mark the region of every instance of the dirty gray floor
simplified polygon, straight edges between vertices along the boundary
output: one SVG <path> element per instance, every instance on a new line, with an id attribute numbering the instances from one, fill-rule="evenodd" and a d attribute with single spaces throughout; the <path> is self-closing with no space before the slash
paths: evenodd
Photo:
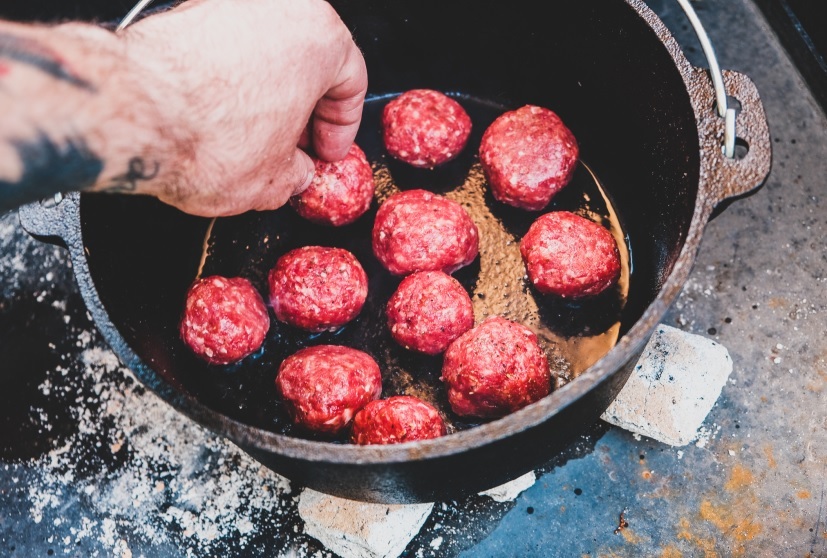
<path id="1" fill-rule="evenodd" d="M 423 530 L 406 549 L 407 556 L 528 557 L 726 557 L 827 556 L 827 341 L 825 331 L 827 308 L 827 211 L 827 121 L 756 9 L 747 0 L 706 0 L 695 4 L 716 45 L 723 67 L 749 74 L 760 90 L 773 136 L 774 162 L 771 177 L 762 190 L 731 205 L 708 226 L 690 281 L 664 322 L 715 339 L 729 349 L 735 369 L 696 444 L 677 450 L 604 425 L 596 425 L 565 464 L 551 469 L 513 503 L 495 503 L 485 497 L 438 504 Z M 0 556 L 99 556 L 171 558 L 194 556 L 327 556 L 331 555 L 303 533 L 294 498 L 298 491 L 236 450 L 175 413 L 131 379 L 93 329 L 74 286 L 65 252 L 30 240 L 19 228 L 15 215 L 0 219 Z M 672 0 L 649 2 L 678 36 L 694 64 L 704 65 L 692 36 Z M 614 534 L 622 511 L 629 527 Z"/>

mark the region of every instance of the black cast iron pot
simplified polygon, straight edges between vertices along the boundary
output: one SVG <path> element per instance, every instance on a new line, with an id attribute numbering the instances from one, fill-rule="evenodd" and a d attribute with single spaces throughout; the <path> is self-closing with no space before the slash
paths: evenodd
<path id="1" fill-rule="evenodd" d="M 542 324 L 552 340 L 578 339 L 613 325 L 620 341 L 603 357 L 583 370 L 569 370 L 577 377 L 542 400 L 507 417 L 482 424 L 465 423 L 450 414 L 439 386 L 439 360 L 414 356 L 391 344 L 384 333 L 382 306 L 397 282 L 378 267 L 365 240 L 376 208 L 351 227 L 335 231 L 310 227 L 297 219 L 289 209 L 216 221 L 204 272 L 247 276 L 265 292 L 265 273 L 280 253 L 303 242 L 344 246 L 356 252 L 371 278 L 371 297 L 358 321 L 336 334 L 308 336 L 275 323 L 262 353 L 234 367 L 208 367 L 194 358 L 180 342 L 176 329 L 186 290 L 198 272 L 209 220 L 187 216 L 152 200 L 135 197 L 72 195 L 56 205 L 34 204 L 20 210 L 21 222 L 32 234 L 63 242 L 70 251 L 79 286 L 94 320 L 118 355 L 147 386 L 183 413 L 234 442 L 269 467 L 296 482 L 324 492 L 364 501 L 401 502 L 444 500 L 498 485 L 546 462 L 595 421 L 624 384 L 644 343 L 680 290 L 690 271 L 704 226 L 717 204 L 760 186 L 770 169 L 770 142 L 765 116 L 753 84 L 743 75 L 724 71 L 727 92 L 742 105 L 737 120 L 738 145 L 749 150 L 741 159 L 726 159 L 722 154 L 724 122 L 717 114 L 709 73 L 690 66 L 668 31 L 644 3 L 636 0 L 595 0 L 554 3 L 553 19 L 539 14 L 535 2 L 342 0 L 333 2 L 364 51 L 371 79 L 370 99 L 358 141 L 375 164 L 380 198 L 394 188 L 426 187 L 451 195 L 465 188 L 471 193 L 462 198 L 479 220 L 482 235 L 509 235 L 518 240 L 536 215 L 507 208 L 473 188 L 481 184 L 475 157 L 480 135 L 489 122 L 504 110 L 531 103 L 554 109 L 575 133 L 581 146 L 583 185 L 554 201 L 550 209 L 570 208 L 604 216 L 609 212 L 596 201 L 587 167 L 602 184 L 623 228 L 620 240 L 630 248 L 629 291 L 580 306 L 542 299 L 524 318 Z M 369 350 L 384 369 L 385 394 L 418 392 L 441 406 L 456 432 L 441 439 L 394 446 L 358 447 L 293 431 L 272 383 L 279 360 L 300 346 L 321 342 L 349 344 Z M 390 94 L 421 87 L 451 92 L 470 109 L 476 130 L 466 153 L 443 169 L 416 172 L 386 159 L 378 135 L 378 113 Z M 518 264 L 511 248 L 502 250 L 502 263 L 489 245 L 479 261 L 457 275 L 475 296 L 475 309 L 497 310 L 492 298 L 530 300 L 537 297 L 526 285 L 491 272 L 491 266 Z"/>

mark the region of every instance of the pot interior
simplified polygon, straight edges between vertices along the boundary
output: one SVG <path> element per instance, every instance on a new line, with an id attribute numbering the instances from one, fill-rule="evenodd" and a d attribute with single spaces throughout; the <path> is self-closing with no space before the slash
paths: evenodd
<path id="1" fill-rule="evenodd" d="M 555 4 L 555 18 L 539 17 L 534 2 L 395 2 L 362 0 L 332 2 L 352 31 L 367 60 L 371 100 L 357 141 L 373 162 L 380 183 L 403 188 L 421 187 L 450 195 L 476 173 L 476 149 L 485 126 L 502 111 L 533 103 L 556 111 L 578 138 L 582 158 L 603 186 L 616 211 L 631 254 L 628 293 L 615 293 L 588 306 L 554 305 L 539 319 L 561 338 L 583 337 L 584 329 L 600 331 L 617 320 L 619 335 L 626 333 L 657 296 L 682 247 L 694 212 L 698 186 L 699 152 L 695 119 L 684 83 L 667 50 L 637 12 L 625 2 L 605 0 Z M 292 349 L 321 342 L 348 344 L 368 349 L 384 369 L 401 358 L 411 379 L 386 372 L 385 395 L 419 389 L 448 412 L 438 389 L 439 359 L 416 356 L 395 347 L 383 334 L 383 305 L 397 284 L 375 261 L 366 242 L 376 208 L 345 230 L 325 229 L 304 224 L 288 208 L 265 214 L 250 214 L 216 222 L 204 272 L 247 276 L 267 297 L 265 278 L 277 255 L 303 242 L 352 248 L 371 278 L 371 298 L 356 327 L 346 326 L 341 333 L 310 337 L 274 324 L 262 353 L 232 367 L 208 367 L 193 357 L 179 339 L 177 326 L 186 292 L 198 269 L 210 220 L 188 216 L 148 198 L 85 195 L 80 208 L 83 238 L 96 291 L 119 334 L 150 370 L 140 375 L 148 384 L 167 383 L 222 414 L 265 430 L 307 436 L 291 430 L 273 385 L 277 364 Z M 378 128 L 378 111 L 390 95 L 414 88 L 438 89 L 455 95 L 473 116 L 474 134 L 462 157 L 435 171 L 417 171 L 386 160 Z M 574 209 L 608 218 L 590 174 L 582 165 L 570 194 L 561 194 L 548 209 Z M 496 203 L 489 195 L 479 198 L 497 226 L 519 237 L 538 214 L 517 211 Z M 476 292 L 480 260 L 456 275 L 471 292 Z M 534 296 L 521 285 L 513 284 L 513 296 Z M 460 429 L 475 425 L 452 418 L 452 427 Z"/>

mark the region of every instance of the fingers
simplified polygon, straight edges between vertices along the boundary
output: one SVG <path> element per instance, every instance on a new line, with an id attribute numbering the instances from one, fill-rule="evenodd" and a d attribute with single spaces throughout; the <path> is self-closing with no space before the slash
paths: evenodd
<path id="1" fill-rule="evenodd" d="M 315 164 L 311 157 L 301 149 L 296 149 L 293 159 L 294 173 L 288 173 L 288 176 L 292 175 L 295 179 L 292 183 L 293 187 L 290 196 L 297 195 L 305 191 L 311 184 L 315 175 Z M 290 189 L 289 183 L 286 189 Z"/>
<path id="2" fill-rule="evenodd" d="M 226 217 L 240 214 L 250 210 L 265 211 L 277 209 L 287 203 L 290 197 L 304 191 L 312 182 L 315 175 L 315 164 L 312 158 L 300 149 L 296 150 L 287 160 L 268 168 L 262 167 L 259 172 L 245 181 L 237 181 L 232 188 L 233 196 L 225 195 L 226 188 L 220 188 L 209 193 L 191 186 L 183 189 L 188 194 L 183 196 L 176 193 L 160 193 L 159 198 L 164 202 L 175 206 L 189 214 L 208 217 Z"/>
<path id="3" fill-rule="evenodd" d="M 315 173 L 315 164 L 311 157 L 301 149 L 295 149 L 292 155 L 281 167 L 272 169 L 272 173 L 270 180 L 259 188 L 258 197 L 251 205 L 255 210 L 269 210 L 278 208 L 285 204 L 291 196 L 299 194 L 309 187 L 313 180 Z"/>
<path id="4" fill-rule="evenodd" d="M 298 143 L 298 147 L 304 150 L 308 150 L 312 148 L 312 117 L 311 119 L 302 131 Z"/>
<path id="5" fill-rule="evenodd" d="M 340 160 L 346 155 L 356 136 L 362 116 L 362 109 L 367 89 L 367 70 L 361 53 L 351 39 L 349 43 L 349 50 L 335 83 L 318 102 L 313 113 L 313 129 L 312 140 L 315 153 L 319 158 L 330 161 Z"/>

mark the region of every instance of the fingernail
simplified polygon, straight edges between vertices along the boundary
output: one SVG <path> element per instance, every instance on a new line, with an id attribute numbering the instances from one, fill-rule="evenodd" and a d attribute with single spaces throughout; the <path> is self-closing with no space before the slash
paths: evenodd
<path id="1" fill-rule="evenodd" d="M 310 169 L 305 178 L 293 191 L 293 196 L 298 195 L 305 191 L 312 183 L 315 176 L 315 166 Z"/>

